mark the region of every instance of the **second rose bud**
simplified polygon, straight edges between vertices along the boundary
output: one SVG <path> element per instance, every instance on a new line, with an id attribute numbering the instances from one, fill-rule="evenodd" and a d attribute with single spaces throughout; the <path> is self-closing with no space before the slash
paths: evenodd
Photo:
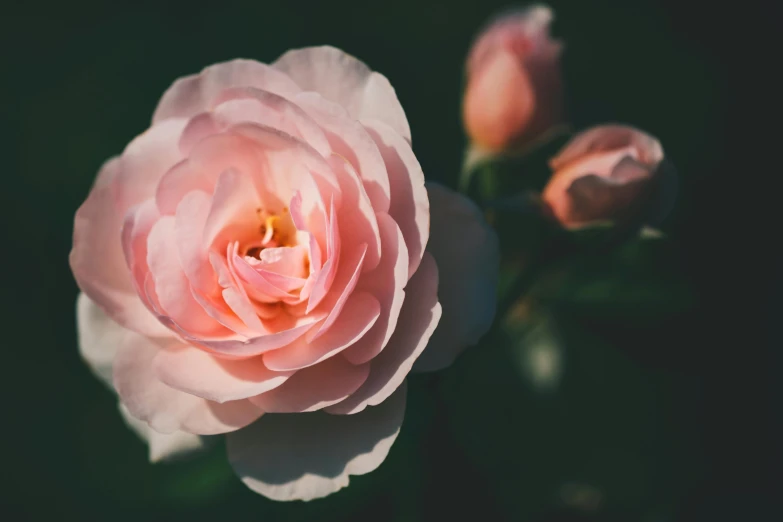
<path id="1" fill-rule="evenodd" d="M 491 153 L 506 152 L 523 147 L 562 120 L 563 106 L 560 66 L 561 43 L 550 38 L 549 27 L 554 15 L 548 7 L 538 5 L 510 13 L 496 19 L 479 35 L 470 52 L 467 62 L 467 83 L 463 103 L 463 119 L 467 133 L 474 146 Z"/>

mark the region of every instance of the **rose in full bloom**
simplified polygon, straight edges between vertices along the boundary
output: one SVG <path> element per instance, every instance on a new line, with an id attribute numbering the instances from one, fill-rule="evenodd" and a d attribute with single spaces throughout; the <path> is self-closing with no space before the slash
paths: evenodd
<path id="1" fill-rule="evenodd" d="M 523 146 L 561 121 L 563 108 L 560 68 L 561 43 L 550 38 L 548 29 L 554 15 L 548 7 L 538 5 L 502 16 L 490 24 L 480 35 L 470 51 L 467 62 L 467 83 L 463 104 L 463 118 L 466 130 L 472 142 L 485 151 L 499 152 Z"/>
<path id="2" fill-rule="evenodd" d="M 149 129 L 130 142 L 122 154 L 106 162 L 75 219 L 71 267 L 81 290 L 77 308 L 81 352 L 94 371 L 118 392 L 122 412 L 134 429 L 150 441 L 150 457 L 158 460 L 202 445 L 201 435 L 227 434 L 228 459 L 248 487 L 276 500 L 309 499 L 325 496 L 348 484 L 348 476 L 368 473 L 383 461 L 399 431 L 405 407 L 405 377 L 412 369 L 435 370 L 448 366 L 462 349 L 478 340 L 492 323 L 499 258 L 497 239 L 473 203 L 442 186 L 425 186 L 423 172 L 413 153 L 408 121 L 389 81 L 357 59 L 329 46 L 289 51 L 270 66 L 246 59 L 220 63 L 177 81 L 162 95 Z"/>
<path id="3" fill-rule="evenodd" d="M 664 152 L 657 139 L 637 129 L 622 125 L 601 125 L 575 135 L 549 163 L 554 172 L 541 195 L 550 213 L 564 226 L 574 228 L 601 222 L 623 222 L 631 220 L 655 224 L 664 218 L 672 206 L 676 189 L 676 177 L 670 166 L 664 160 Z"/>

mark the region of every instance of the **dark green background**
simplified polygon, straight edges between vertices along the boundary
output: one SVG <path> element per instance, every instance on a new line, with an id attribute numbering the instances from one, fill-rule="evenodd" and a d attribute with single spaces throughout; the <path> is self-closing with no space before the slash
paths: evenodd
<path id="1" fill-rule="evenodd" d="M 594 341 L 595 332 L 570 327 L 562 329 L 569 356 L 561 387 L 553 394 L 534 393 L 515 364 L 516 347 L 491 337 L 438 376 L 413 377 L 404 429 L 385 464 L 368 476 L 352 478 L 350 488 L 320 502 L 276 504 L 250 492 L 232 474 L 221 447 L 189 463 L 149 465 L 144 445 L 122 424 L 113 396 L 91 375 L 76 353 L 74 303 L 77 290 L 67 266 L 74 212 L 86 196 L 98 166 L 146 128 L 159 95 L 176 78 L 235 56 L 271 61 L 288 48 L 328 43 L 358 56 L 391 80 L 409 117 L 415 151 L 428 178 L 454 185 L 464 144 L 459 115 L 463 61 L 473 35 L 493 12 L 513 4 L 491 0 L 432 0 L 285 2 L 49 2 L 5 3 L 0 20 L 2 151 L 3 322 L 1 512 L 6 520 L 369 520 L 378 521 L 489 520 L 746 521 L 778 520 L 782 438 L 779 333 L 780 256 L 775 254 L 780 150 L 764 126 L 772 122 L 765 71 L 779 66 L 779 60 L 758 67 L 760 55 L 772 47 L 770 16 L 751 1 L 724 8 L 712 3 L 640 0 L 552 0 L 557 16 L 553 32 L 567 43 L 564 59 L 570 120 L 576 129 L 611 120 L 630 123 L 657 135 L 682 176 L 678 207 L 664 226 L 682 254 L 682 268 L 699 305 L 640 333 L 625 324 L 614 325 L 615 344 Z M 569 483 L 582 484 L 601 494 L 597 509 L 582 509 L 562 492 Z"/>

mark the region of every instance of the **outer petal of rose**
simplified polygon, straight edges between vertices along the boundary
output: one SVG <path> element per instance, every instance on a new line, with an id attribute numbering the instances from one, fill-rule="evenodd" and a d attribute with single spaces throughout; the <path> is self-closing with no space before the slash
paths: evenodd
<path id="1" fill-rule="evenodd" d="M 430 234 L 430 207 L 422 169 L 411 148 L 409 143 L 402 139 L 392 128 L 378 120 L 362 121 L 380 150 L 388 171 L 391 188 L 391 205 L 388 213 L 396 221 L 402 232 L 408 249 L 409 261 L 409 275 L 413 275 L 418 267 Z"/>
<path id="2" fill-rule="evenodd" d="M 123 211 L 149 198 L 154 194 L 158 182 L 168 170 L 183 159 L 179 146 L 180 137 L 187 123 L 186 119 L 172 119 L 153 126 L 129 143 L 121 157 L 121 167 L 114 186 L 116 200 L 119 207 Z"/>
<path id="3" fill-rule="evenodd" d="M 415 365 L 416 371 L 430 371 L 443 368 L 451 364 L 458 354 L 467 347 L 476 343 L 489 328 L 494 318 L 496 305 L 496 290 L 500 260 L 498 237 L 494 231 L 485 221 L 478 207 L 462 195 L 436 184 L 427 184 L 431 207 L 431 233 L 427 249 L 435 258 L 440 276 L 438 295 L 443 308 L 443 317 L 428 346 Z"/>
<path id="4" fill-rule="evenodd" d="M 139 335 L 133 334 L 127 336 L 119 347 L 115 360 L 113 377 L 115 386 L 123 404 L 134 417 L 149 424 L 151 428 L 161 433 L 173 433 L 177 431 L 185 431 L 193 434 L 206 435 L 230 432 L 250 424 L 263 413 L 247 400 L 233 401 L 221 404 L 203 399 L 174 389 L 162 383 L 155 374 L 152 360 L 165 346 L 156 344 L 151 340 Z"/>
<path id="5" fill-rule="evenodd" d="M 381 312 L 378 300 L 369 293 L 353 293 L 333 326 L 318 338 L 309 343 L 305 337 L 301 337 L 287 346 L 264 354 L 264 362 L 268 368 L 278 371 L 294 370 L 311 366 L 334 355 L 359 341 L 372 327 L 378 319 Z"/>
<path id="6" fill-rule="evenodd" d="M 176 80 L 163 95 L 153 116 L 153 123 L 169 118 L 187 118 L 211 108 L 213 101 L 226 89 L 232 87 L 252 87 L 284 96 L 296 94 L 300 89 L 290 78 L 269 66 L 252 60 L 237 59 L 213 65 L 202 70 L 200 74 L 188 76 Z"/>
<path id="7" fill-rule="evenodd" d="M 271 66 L 286 73 L 305 91 L 314 91 L 346 108 L 349 114 L 356 119 L 375 118 L 385 122 L 407 140 L 411 140 L 410 128 L 407 119 L 394 90 L 387 78 L 379 73 L 371 71 L 364 63 L 340 50 L 330 46 L 319 46 L 287 51 Z"/>
<path id="8" fill-rule="evenodd" d="M 168 434 L 157 433 L 144 422 L 137 419 L 120 403 L 119 408 L 121 414 L 126 423 L 142 440 L 148 444 L 149 451 L 148 453 L 150 462 L 169 461 L 197 453 L 205 449 L 211 439 L 201 436 L 181 431 Z"/>
<path id="9" fill-rule="evenodd" d="M 254 404 L 267 413 L 286 413 L 315 411 L 344 400 L 361 386 L 369 374 L 370 368 L 369 363 L 362 365 L 353 365 L 340 356 L 330 358 L 316 365 L 298 371 L 284 384 L 272 390 L 250 399 Z"/>
<path id="10" fill-rule="evenodd" d="M 370 374 L 364 384 L 353 394 L 345 400 L 327 408 L 325 411 L 336 414 L 354 414 L 362 411 L 368 406 L 375 406 L 386 400 L 404 381 L 414 362 L 426 346 L 441 317 L 441 307 L 437 297 L 438 283 L 438 269 L 430 253 L 425 253 L 418 271 L 410 280 L 406 289 L 407 295 L 395 330 L 388 344 L 379 355 L 372 360 Z"/>
<path id="11" fill-rule="evenodd" d="M 109 387 L 113 389 L 112 379 L 113 363 L 118 348 L 129 331 L 120 327 L 114 322 L 107 319 L 105 314 L 85 293 L 80 293 L 77 299 L 77 331 L 80 354 L 95 375 Z"/>
<path id="12" fill-rule="evenodd" d="M 613 124 L 594 127 L 578 134 L 572 138 L 569 142 L 555 157 L 550 160 L 550 166 L 555 170 L 559 170 L 576 159 L 590 154 L 632 147 L 638 151 L 638 161 L 649 164 L 656 164 L 662 160 L 664 155 L 660 143 L 652 136 L 630 126 Z"/>
<path id="13" fill-rule="evenodd" d="M 265 366 L 261 357 L 238 360 L 219 359 L 195 347 L 184 345 L 176 345 L 160 350 L 154 358 L 153 363 L 155 374 L 164 384 L 189 394 L 220 403 L 248 398 L 271 390 L 282 385 L 294 372 L 273 372 Z"/>
<path id="14" fill-rule="evenodd" d="M 366 191 L 374 209 L 381 212 L 387 212 L 390 204 L 390 182 L 384 161 L 377 146 L 362 124 L 350 116 L 343 107 L 326 99 L 316 92 L 302 92 L 295 97 L 295 101 L 311 115 L 325 130 L 332 149 L 351 163 L 361 177 Z"/>
<path id="15" fill-rule="evenodd" d="M 69 258 L 70 265 L 80 289 L 86 294 L 106 313 L 122 325 L 144 334 L 156 336 L 170 336 L 169 332 L 144 305 L 135 292 L 122 249 L 121 234 L 123 219 L 114 203 L 111 187 L 119 170 L 119 161 L 116 157 L 104 164 L 89 196 L 76 213 L 74 225 L 73 246 Z"/>
<path id="16" fill-rule="evenodd" d="M 350 475 L 362 475 L 376 469 L 385 459 L 401 427 L 405 406 L 405 387 L 401 386 L 396 393 L 382 404 L 352 416 L 336 416 L 318 412 L 294 414 L 269 414 L 245 429 L 228 435 L 227 444 L 229 459 L 236 473 L 249 488 L 271 499 L 284 501 L 293 500 L 311 500 L 329 495 L 348 485 Z"/>
<path id="17" fill-rule="evenodd" d="M 376 296 L 381 304 L 381 316 L 372 330 L 357 343 L 348 348 L 343 355 L 354 364 L 360 364 L 368 361 L 376 356 L 388 342 L 396 326 L 405 295 L 404 288 L 408 280 L 408 254 L 402 233 L 392 218 L 384 214 L 378 214 L 377 218 L 381 235 L 382 255 L 381 261 L 376 269 L 361 278 L 357 286 L 359 291 L 366 291 Z"/>

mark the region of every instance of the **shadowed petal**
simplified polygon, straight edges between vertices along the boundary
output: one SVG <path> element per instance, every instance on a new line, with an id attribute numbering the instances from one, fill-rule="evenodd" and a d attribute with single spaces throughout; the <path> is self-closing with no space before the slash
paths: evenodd
<path id="1" fill-rule="evenodd" d="M 379 405 L 353 416 L 336 416 L 320 412 L 289 414 L 268 414 L 251 426 L 226 436 L 229 459 L 236 473 L 249 488 L 271 499 L 284 501 L 297 500 L 310 500 L 327 496 L 348 485 L 350 475 L 362 475 L 376 469 L 385 459 L 401 427 L 405 408 L 405 387 L 401 386 L 395 394 Z"/>

